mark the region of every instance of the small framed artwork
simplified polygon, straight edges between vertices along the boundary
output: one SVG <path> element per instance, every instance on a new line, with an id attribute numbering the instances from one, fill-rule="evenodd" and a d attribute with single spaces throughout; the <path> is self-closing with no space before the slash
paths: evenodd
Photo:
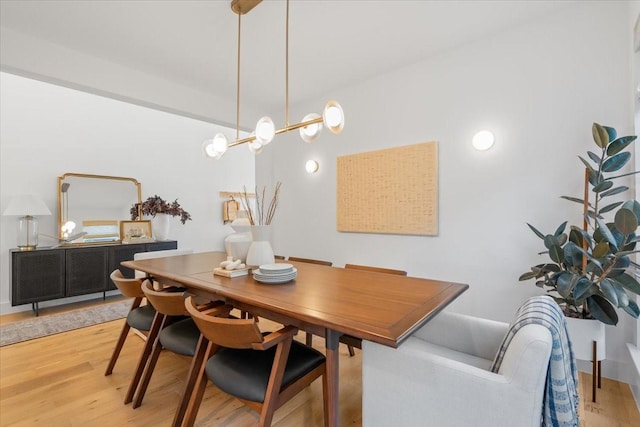
<path id="1" fill-rule="evenodd" d="M 120 221 L 120 237 L 123 243 L 133 243 L 153 241 L 152 236 L 151 220 L 141 220 L 139 221 Z"/>

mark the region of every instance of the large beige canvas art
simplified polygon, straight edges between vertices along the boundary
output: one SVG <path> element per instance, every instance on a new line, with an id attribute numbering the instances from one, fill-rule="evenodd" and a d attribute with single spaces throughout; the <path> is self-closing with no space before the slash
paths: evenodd
<path id="1" fill-rule="evenodd" d="M 437 141 L 417 144 L 343 156 L 337 158 L 337 230 L 343 232 L 351 232 L 418 235 L 438 235 L 438 158 Z"/>

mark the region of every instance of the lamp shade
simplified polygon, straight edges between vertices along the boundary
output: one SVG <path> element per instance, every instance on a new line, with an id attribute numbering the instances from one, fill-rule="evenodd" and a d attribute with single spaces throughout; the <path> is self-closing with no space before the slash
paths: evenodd
<path id="1" fill-rule="evenodd" d="M 51 213 L 42 199 L 34 195 L 19 195 L 14 197 L 10 200 L 9 204 L 3 213 L 3 216 L 26 216 L 47 215 L 51 215 Z"/>

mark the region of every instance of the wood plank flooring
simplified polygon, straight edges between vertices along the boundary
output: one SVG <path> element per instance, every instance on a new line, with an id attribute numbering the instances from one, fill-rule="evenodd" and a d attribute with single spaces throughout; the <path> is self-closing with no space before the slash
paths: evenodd
<path id="1" fill-rule="evenodd" d="M 0 426 L 31 426 L 35 425 L 56 426 L 170 426 L 190 360 L 169 352 L 162 352 L 142 406 L 135 410 L 122 402 L 144 342 L 131 332 L 111 376 L 105 377 L 104 371 L 123 321 L 115 321 L 0 348 Z M 591 403 L 591 375 L 580 373 L 581 410 L 581 427 L 628 427 L 640 425 L 640 417 L 628 385 L 603 378 L 602 389 L 598 391 L 598 403 Z M 241 427 L 255 425 L 258 418 L 256 413 L 209 384 L 195 425 Z M 361 351 L 350 359 L 345 346 L 340 345 L 340 426 L 361 426 Z M 277 411 L 272 425 L 279 427 L 322 426 L 322 403 L 321 382 L 317 381 Z M 0 315 L 0 324 L 19 320 L 31 314 Z M 259 325 L 265 330 L 272 330 L 275 325 L 262 318 Z M 60 308 L 41 311 L 41 316 L 66 309 Z M 315 338 L 314 345 L 322 349 L 323 339 Z"/>

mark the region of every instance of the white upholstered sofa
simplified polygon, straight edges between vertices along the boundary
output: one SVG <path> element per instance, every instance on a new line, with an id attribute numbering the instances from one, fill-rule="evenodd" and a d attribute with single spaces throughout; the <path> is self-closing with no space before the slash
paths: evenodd
<path id="1" fill-rule="evenodd" d="M 525 325 L 514 337 L 508 347 L 498 373 L 493 373 L 489 370 L 508 328 L 509 324 L 443 311 L 408 338 L 395 349 L 367 341 L 363 341 L 363 427 L 414 426 L 432 426 L 445 427 L 484 426 L 499 427 L 540 426 L 545 382 L 552 344 L 551 334 L 546 327 L 536 324 Z"/>

